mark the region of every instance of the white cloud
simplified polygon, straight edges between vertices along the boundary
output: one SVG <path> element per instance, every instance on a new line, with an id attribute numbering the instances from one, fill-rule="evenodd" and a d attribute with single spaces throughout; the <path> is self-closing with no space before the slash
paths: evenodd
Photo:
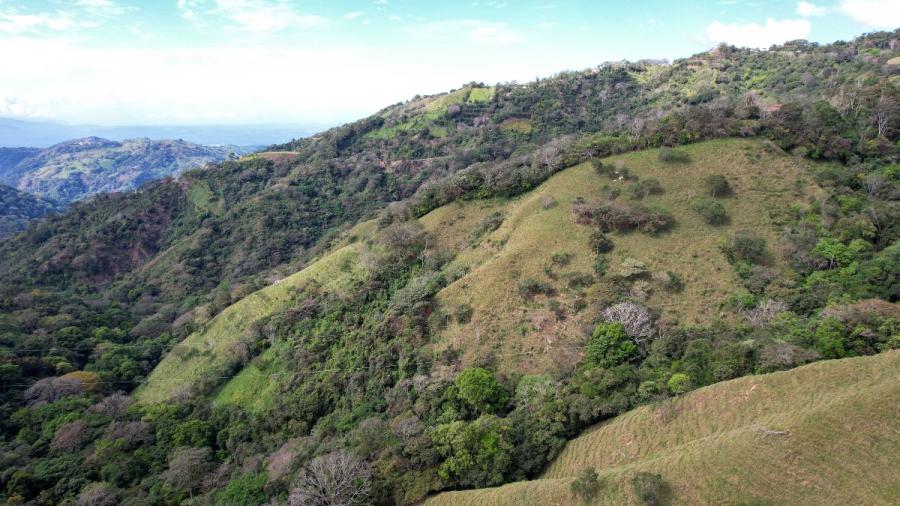
<path id="1" fill-rule="evenodd" d="M 810 2 L 801 1 L 796 4 L 796 11 L 800 16 L 805 17 L 821 16 L 827 13 L 828 9 Z"/>
<path id="2" fill-rule="evenodd" d="M 524 35 L 520 32 L 509 27 L 506 23 L 475 20 L 450 20 L 445 21 L 421 23 L 411 27 L 410 32 L 413 36 L 424 39 L 437 40 L 450 40 L 457 37 L 461 37 L 469 42 L 480 45 L 492 45 L 505 46 L 518 44 L 524 41 Z"/>
<path id="3" fill-rule="evenodd" d="M 60 38 L 12 36 L 0 38 L 0 55 L 4 55 L 0 71 L 0 108 L 7 114 L 19 116 L 47 116 L 48 110 L 55 119 L 96 124 L 183 123 L 203 123 L 328 122 L 353 120 L 415 95 L 442 92 L 473 80 L 489 83 L 512 80 L 525 81 L 552 74 L 564 68 L 586 68 L 600 59 L 595 50 L 560 52 L 516 46 L 490 46 L 478 51 L 447 52 L 441 59 L 434 58 L 433 48 L 412 49 L 412 54 L 397 54 L 374 47 L 316 48 L 277 47 L 262 43 L 199 47 L 98 47 Z M 241 72 L 234 69 L 258 69 L 253 72 Z M 364 80 L 366 93 L 358 92 Z"/>
<path id="4" fill-rule="evenodd" d="M 723 42 L 742 47 L 766 48 L 772 45 L 791 40 L 806 39 L 811 29 L 810 21 L 804 19 L 788 20 L 776 20 L 769 17 L 764 24 L 753 23 L 741 24 L 737 23 L 727 24 L 715 21 L 707 26 L 705 34 L 708 41 L 715 43 Z"/>
<path id="5" fill-rule="evenodd" d="M 838 10 L 854 19 L 856 21 L 872 28 L 887 29 L 893 29 L 900 26 L 900 1 L 894 0 L 843 0 L 838 6 Z"/>
<path id="6" fill-rule="evenodd" d="M 344 18 L 347 19 L 351 20 L 359 17 L 364 16 L 365 13 L 360 11 L 355 11 L 353 12 L 345 13 Z"/>
<path id="7" fill-rule="evenodd" d="M 321 25 L 327 22 L 327 18 L 316 15 L 299 13 L 292 5 L 283 0 L 178 0 L 178 7 L 183 17 L 195 23 L 202 24 L 206 16 L 219 15 L 229 20 L 239 28 L 250 32 L 259 34 L 279 31 L 288 28 L 309 28 Z"/>
<path id="8" fill-rule="evenodd" d="M 0 13 L 0 32 L 17 35 L 18 34 L 29 33 L 44 30 L 60 31 L 75 27 L 77 24 L 69 15 L 64 13 L 48 14 L 21 14 L 13 12 L 7 12 L 5 13 Z"/>

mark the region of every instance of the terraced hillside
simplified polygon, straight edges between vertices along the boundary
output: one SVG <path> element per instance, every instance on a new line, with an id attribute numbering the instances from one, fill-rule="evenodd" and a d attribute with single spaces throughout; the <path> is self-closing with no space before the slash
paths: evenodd
<path id="1" fill-rule="evenodd" d="M 665 482 L 655 504 L 894 504 L 900 490 L 896 469 L 900 466 L 900 351 L 891 351 L 876 356 L 818 363 L 785 372 L 746 377 L 703 388 L 666 403 L 642 407 L 614 419 L 569 442 L 540 479 L 509 484 L 499 488 L 444 493 L 426 502 L 429 506 L 466 505 L 584 504 L 569 490 L 574 478 L 585 468 L 595 468 L 601 484 L 596 497 L 587 504 L 644 504 L 636 495 L 631 480 L 639 473 L 659 474 Z"/>

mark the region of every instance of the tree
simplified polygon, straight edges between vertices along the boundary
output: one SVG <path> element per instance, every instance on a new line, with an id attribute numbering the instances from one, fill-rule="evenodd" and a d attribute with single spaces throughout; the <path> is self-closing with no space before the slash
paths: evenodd
<path id="1" fill-rule="evenodd" d="M 211 468 L 211 452 L 209 448 L 182 447 L 175 450 L 170 456 L 167 470 L 163 472 L 161 476 L 164 482 L 171 487 L 182 492 L 186 492 L 192 496 L 194 492 L 199 486 Z"/>
<path id="2" fill-rule="evenodd" d="M 707 198 L 693 200 L 691 206 L 694 211 L 701 215 L 706 223 L 712 225 L 718 225 L 725 224 L 730 220 L 723 205 L 719 202 L 715 200 Z"/>
<path id="3" fill-rule="evenodd" d="M 628 362 L 637 354 L 637 346 L 626 333 L 624 327 L 621 323 L 602 323 L 597 325 L 586 347 L 586 359 L 589 366 L 609 368 Z"/>
<path id="4" fill-rule="evenodd" d="M 346 450 L 340 450 L 316 457 L 302 470 L 288 500 L 289 506 L 349 506 L 363 503 L 368 496 L 370 488 L 371 472 L 368 465 Z"/>
<path id="5" fill-rule="evenodd" d="M 508 394 L 505 388 L 499 384 L 493 374 L 483 368 L 470 368 L 461 372 L 457 377 L 454 383 L 458 389 L 460 398 L 481 413 L 493 413 L 504 405 L 508 399 Z"/>
<path id="6" fill-rule="evenodd" d="M 681 373 L 674 373 L 667 382 L 667 387 L 672 394 L 679 395 L 684 393 L 690 390 L 692 386 L 691 378 L 687 374 Z"/>
<path id="7" fill-rule="evenodd" d="M 433 430 L 431 437 L 437 451 L 444 459 L 438 470 L 439 476 L 452 484 L 465 487 L 481 487 L 498 485 L 504 482 L 504 477 L 511 466 L 513 447 L 510 441 L 510 424 L 508 420 L 499 418 L 493 415 L 483 415 L 473 422 L 456 421 L 440 425 Z"/>
<path id="8" fill-rule="evenodd" d="M 647 309 L 630 302 L 623 302 L 610 307 L 603 311 L 603 316 L 606 321 L 610 323 L 620 323 L 623 327 L 626 333 L 633 338 L 636 343 L 640 344 L 650 340 L 656 335 L 656 331 L 653 317 Z"/>

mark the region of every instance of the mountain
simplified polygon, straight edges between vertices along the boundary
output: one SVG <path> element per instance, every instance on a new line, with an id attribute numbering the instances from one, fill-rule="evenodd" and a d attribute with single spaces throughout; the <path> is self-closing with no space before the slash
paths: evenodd
<path id="1" fill-rule="evenodd" d="M 44 218 L 52 213 L 61 212 L 61 207 L 53 203 L 19 191 L 6 185 L 0 184 L 0 239 L 23 230 L 29 221 Z"/>
<path id="2" fill-rule="evenodd" d="M 538 480 L 510 484 L 496 489 L 445 493 L 425 503 L 431 505 L 526 504 L 643 504 L 654 493 L 655 504 L 845 504 L 850 503 L 889 504 L 896 499 L 897 475 L 893 448 L 897 445 L 897 431 L 890 428 L 900 414 L 900 352 L 894 351 L 877 356 L 822 362 L 783 372 L 737 379 L 700 389 L 671 402 L 638 408 L 595 428 L 568 443 L 563 451 Z M 583 470 L 595 468 L 598 478 L 595 500 L 582 502 L 571 492 L 571 485 Z M 646 476 L 657 477 L 657 481 L 646 480 Z M 866 480 L 854 479 L 863 474 Z"/>
<path id="3" fill-rule="evenodd" d="M 211 125 L 157 125 L 109 126 L 72 124 L 44 121 L 22 120 L 10 118 L 0 118 L 0 147 L 33 146 L 44 148 L 72 139 L 88 137 L 100 137 L 120 141 L 138 138 L 167 139 L 184 139 L 198 144 L 209 145 L 234 145 L 251 150 L 256 147 L 273 144 L 291 138 L 308 136 L 325 129 L 327 125 L 307 124 Z"/>
<path id="4" fill-rule="evenodd" d="M 0 167 L 0 182 L 16 187 L 20 190 L 64 203 L 83 199 L 98 193 L 118 192 L 131 190 L 148 181 L 177 175 L 185 170 L 224 160 L 241 152 L 239 148 L 231 146 L 220 147 L 202 146 L 181 140 L 168 140 L 132 139 L 121 142 L 92 137 L 64 142 L 36 152 L 4 148 L 12 162 L 13 153 L 21 157 L 16 164 L 8 163 Z"/>
<path id="5" fill-rule="evenodd" d="M 144 185 L 134 192 L 99 194 L 0 243 L 0 413 L 0 495 L 19 503 L 299 504 L 350 503 L 350 496 L 379 504 L 411 504 L 446 491 L 486 488 L 541 477 L 572 440 L 591 427 L 642 406 L 678 403 L 710 385 L 827 360 L 895 353 L 900 292 L 900 106 L 896 65 L 900 36 L 895 30 L 822 46 L 799 41 L 759 51 L 724 46 L 668 65 L 651 62 L 615 63 L 525 84 L 469 84 L 448 93 L 415 98 L 348 125 Z M 645 500 L 670 489 L 679 494 L 711 472 L 690 466 L 637 480 Z M 834 497 L 865 504 L 889 487 L 867 492 L 865 475 L 897 475 L 897 461 L 879 445 L 871 460 L 885 469 L 856 468 L 859 484 Z M 866 397 L 865 419 L 891 419 L 893 404 Z M 710 484 L 710 497 L 747 498 L 739 482 Z M 876 442 L 897 437 L 887 425 L 875 425 L 852 437 Z M 803 455 L 833 463 L 838 447 L 805 445 Z M 708 442 L 709 429 L 686 423 L 683 441 Z M 828 497 L 829 483 L 812 474 L 810 497 Z M 712 412 L 736 410 L 734 396 L 723 395 Z M 740 445 L 722 447 L 722 460 L 745 456 Z M 772 484 L 772 493 L 794 498 L 786 480 Z M 611 494 L 620 471 L 601 468 Z M 554 476 L 570 486 L 572 465 Z M 861 388 L 859 396 L 890 394 Z M 895 366 L 881 373 L 895 379 Z"/>

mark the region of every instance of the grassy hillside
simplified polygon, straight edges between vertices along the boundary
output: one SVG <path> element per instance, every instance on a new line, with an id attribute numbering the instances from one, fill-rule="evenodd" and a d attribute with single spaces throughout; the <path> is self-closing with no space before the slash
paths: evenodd
<path id="1" fill-rule="evenodd" d="M 354 281 L 362 278 L 362 274 L 353 268 L 356 264 L 356 247 L 346 246 L 337 250 L 303 270 L 246 297 L 224 310 L 181 342 L 159 364 L 148 377 L 146 384 L 135 392 L 135 396 L 139 401 L 147 403 L 163 401 L 186 394 L 190 395 L 207 390 L 229 378 L 230 372 L 241 360 L 237 353 L 245 353 L 238 348 L 242 342 L 247 345 L 247 336 L 253 324 L 298 304 L 297 297 L 307 285 L 314 284 L 328 292 L 340 294 L 347 290 Z M 254 373 L 255 363 L 233 381 L 240 382 L 249 382 Z M 241 396 L 237 387 L 231 387 L 223 396 L 223 401 Z M 259 397 L 258 382 L 254 382 L 252 386 L 257 402 L 265 404 L 265 397 Z"/>
<path id="2" fill-rule="evenodd" d="M 444 270 L 466 273 L 436 294 L 437 305 L 447 314 L 456 314 L 463 305 L 471 308 L 471 318 L 463 323 L 453 317 L 430 346 L 435 355 L 454 349 L 464 365 L 493 359 L 502 372 L 512 374 L 550 372 L 579 362 L 586 335 L 583 328 L 596 321 L 610 290 L 608 278 L 583 289 L 566 289 L 565 272 L 591 274 L 594 257 L 588 246 L 589 227 L 575 223 L 571 211 L 573 199 L 600 200 L 607 186 L 624 190 L 627 183 L 598 175 L 590 164 L 582 164 L 557 174 L 531 192 L 512 199 L 471 200 L 439 208 L 419 220 L 435 242 L 434 249 L 454 252 L 457 256 Z M 664 194 L 644 198 L 645 203 L 664 206 L 674 214 L 678 223 L 674 230 L 656 237 L 633 232 L 613 235 L 612 270 L 627 257 L 644 261 L 652 271 L 675 271 L 684 278 L 685 289 L 676 297 L 658 288 L 647 302 L 660 308 L 670 324 L 707 322 L 712 314 L 734 319 L 734 312 L 719 309 L 742 285 L 719 249 L 719 242 L 741 228 L 751 228 L 775 242 L 775 229 L 769 214 L 816 194 L 808 175 L 808 163 L 777 151 L 761 140 L 727 139 L 696 144 L 683 148 L 692 161 L 675 165 L 659 161 L 659 150 L 649 150 L 613 157 L 604 163 L 627 166 L 640 179 L 657 178 L 665 189 Z M 323 284 L 326 291 L 342 291 L 363 276 L 352 246 L 342 246 L 304 270 L 237 302 L 182 342 L 154 371 L 136 396 L 143 402 L 159 401 L 203 384 L 221 384 L 236 361 L 230 351 L 253 324 L 299 303 L 291 294 L 313 279 Z M 252 399 L 251 409 L 258 412 L 268 406 L 267 394 L 288 374 L 270 349 L 224 385 L 215 400 L 244 406 Z M 726 174 L 735 194 L 724 202 L 733 222 L 722 226 L 707 226 L 690 207 L 690 199 L 703 192 L 702 179 L 709 174 Z M 525 278 L 540 278 L 556 287 L 556 294 L 529 301 L 518 293 L 518 284 Z M 544 270 L 554 253 L 568 253 L 570 260 L 551 280 Z M 505 218 L 497 230 L 477 238 L 473 233 L 489 217 L 498 213 Z M 362 225 L 348 235 L 372 239 L 373 227 Z M 574 309 L 577 300 L 589 301 L 584 309 Z M 554 204 L 545 208 L 545 202 L 552 198 Z M 556 301 L 562 309 L 550 309 Z"/>
<path id="3" fill-rule="evenodd" d="M 466 362 L 493 354 L 506 371 L 539 372 L 577 361 L 584 338 L 583 327 L 597 321 L 597 312 L 608 300 L 609 284 L 597 283 L 583 289 L 570 289 L 567 273 L 592 274 L 595 257 L 589 247 L 590 227 L 576 224 L 572 216 L 572 201 L 579 198 L 589 202 L 603 200 L 609 188 L 621 190 L 620 200 L 628 202 L 628 182 L 601 176 L 588 163 L 560 172 L 528 194 L 506 201 L 472 201 L 441 208 L 420 219 L 428 230 L 434 231 L 443 246 L 459 251 L 455 264 L 468 273 L 438 293 L 437 299 L 450 313 L 464 306 L 471 307 L 472 318 L 464 323 L 450 322 L 434 348 L 459 350 Z M 642 204 L 661 206 L 672 213 L 678 225 L 670 232 L 655 236 L 632 232 L 611 235 L 615 248 L 608 257 L 612 272 L 628 257 L 644 262 L 651 271 L 672 271 L 684 280 L 684 289 L 676 296 L 655 286 L 647 302 L 662 309 L 662 316 L 671 323 L 698 324 L 719 317 L 729 319 L 734 314 L 720 308 L 742 285 L 720 250 L 719 243 L 739 230 L 750 229 L 775 245 L 777 228 L 774 219 L 791 205 L 806 205 L 819 192 L 811 180 L 808 162 L 784 154 L 762 141 L 730 139 L 690 145 L 682 149 L 691 158 L 689 163 L 667 163 L 660 160 L 658 150 L 648 150 L 612 157 L 603 164 L 626 167 L 640 180 L 657 179 L 665 192 L 643 198 Z M 724 225 L 710 226 L 690 207 L 694 198 L 705 194 L 703 178 L 715 174 L 725 175 L 735 192 L 722 202 L 731 221 Z M 551 284 L 556 294 L 527 301 L 518 293 L 519 285 L 526 277 Z M 498 212 L 504 223 L 473 245 L 472 233 L 483 219 Z M 554 265 L 553 254 L 568 255 L 566 265 Z M 782 270 L 787 268 L 780 259 L 772 258 L 771 265 Z M 585 309 L 575 310 L 578 301 L 585 303 Z M 554 307 L 562 307 L 562 318 Z"/>
<path id="4" fill-rule="evenodd" d="M 431 505 L 466 505 L 579 504 L 570 491 L 570 483 L 585 466 L 595 468 L 603 484 L 593 504 L 639 504 L 629 480 L 638 472 L 660 473 L 672 492 L 666 504 L 893 504 L 900 493 L 900 480 L 895 472 L 900 464 L 900 432 L 896 423 L 900 416 L 900 352 L 894 351 L 875 356 L 817 363 L 790 371 L 738 379 L 700 389 L 670 402 L 639 408 L 612 420 L 569 442 L 561 454 L 539 479 L 490 489 L 442 494 L 425 503 Z"/>

